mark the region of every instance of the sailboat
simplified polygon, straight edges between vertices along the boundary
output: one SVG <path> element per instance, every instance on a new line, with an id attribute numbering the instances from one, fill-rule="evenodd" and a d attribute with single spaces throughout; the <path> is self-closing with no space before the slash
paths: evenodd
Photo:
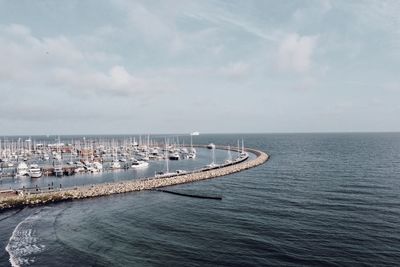
<path id="1" fill-rule="evenodd" d="M 243 159 L 248 157 L 248 153 L 246 151 L 245 153 L 244 146 L 244 142 L 242 138 L 242 146 L 241 150 L 240 157 L 241 158 Z"/>
<path id="2" fill-rule="evenodd" d="M 192 133 L 190 135 L 190 142 L 191 140 L 190 148 L 188 156 L 189 159 L 195 159 L 196 157 L 196 150 L 193 146 L 193 135 L 194 135 L 196 134 Z M 198 136 L 198 133 L 197 134 Z"/>
<path id="3" fill-rule="evenodd" d="M 227 158 L 224 162 L 225 164 L 229 164 L 232 163 L 232 155 L 230 150 L 230 146 L 228 146 L 228 153 L 227 151 L 228 155 Z"/>
<path id="4" fill-rule="evenodd" d="M 212 162 L 210 164 L 206 165 L 206 168 L 215 168 L 219 166 L 219 165 L 215 163 L 215 145 L 212 149 Z"/>
<path id="5" fill-rule="evenodd" d="M 26 163 L 24 162 L 20 162 L 17 167 L 17 171 L 16 176 L 18 177 L 27 176 L 28 174 L 28 167 Z"/>
<path id="6" fill-rule="evenodd" d="M 121 165 L 119 161 L 118 162 L 118 158 L 117 151 L 114 152 L 116 153 L 112 156 L 115 156 L 111 164 L 111 169 L 120 169 L 121 167 Z"/>
<path id="7" fill-rule="evenodd" d="M 171 175 L 176 175 L 176 173 L 170 173 L 169 170 L 169 162 L 168 147 L 168 143 L 166 140 L 165 145 L 165 158 L 166 168 L 166 172 L 159 172 L 154 175 L 159 178 L 173 176 Z"/>

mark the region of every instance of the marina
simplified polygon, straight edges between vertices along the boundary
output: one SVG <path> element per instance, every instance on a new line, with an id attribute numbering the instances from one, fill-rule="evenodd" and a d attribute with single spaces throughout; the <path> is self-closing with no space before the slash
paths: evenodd
<path id="1" fill-rule="evenodd" d="M 0 209 L 16 207 L 23 205 L 33 205 L 79 198 L 83 198 L 159 188 L 172 185 L 197 181 L 229 174 L 261 164 L 267 160 L 268 156 L 262 152 L 245 148 L 243 140 L 237 140 L 237 146 L 224 146 L 200 144 L 193 144 L 193 138 L 191 134 L 189 145 L 185 145 L 183 137 L 160 137 L 152 138 L 148 137 L 106 138 L 85 138 L 75 139 L 61 138 L 42 140 L 29 138 L 23 141 L 19 138 L 15 140 L 9 140 L 3 139 L 1 146 Z"/>
<path id="2" fill-rule="evenodd" d="M 143 139 L 140 135 L 137 142 L 136 137 L 122 138 L 66 138 L 62 143 L 60 137 L 54 139 L 48 137 L 44 140 L 37 138 L 32 140 L 30 137 L 25 140 L 21 138 L 15 139 L 0 139 L 0 178 L 7 177 L 21 178 L 25 177 L 38 178 L 42 175 L 47 176 L 66 176 L 85 173 L 98 173 L 98 172 L 132 168 L 137 169 L 147 168 L 150 162 L 170 160 L 176 161 L 196 158 L 196 149 L 194 149 L 191 135 L 189 147 L 184 142 L 180 143 L 179 137 L 160 137 L 152 138 L 148 135 Z M 33 174 L 28 170 L 37 169 Z"/>

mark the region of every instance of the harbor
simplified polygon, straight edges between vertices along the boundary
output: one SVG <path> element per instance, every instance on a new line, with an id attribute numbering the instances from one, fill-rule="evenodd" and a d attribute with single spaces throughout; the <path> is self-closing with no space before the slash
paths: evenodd
<path id="1" fill-rule="evenodd" d="M 89 198 L 145 190 L 150 190 L 179 184 L 190 183 L 222 176 L 245 170 L 262 164 L 268 160 L 269 156 L 265 153 L 261 151 L 247 148 L 240 148 L 238 152 L 240 152 L 240 156 L 231 161 L 227 161 L 222 164 L 211 165 L 191 171 L 173 172 L 161 174 L 136 180 L 129 180 L 111 183 L 86 185 L 72 188 L 58 188 L 53 185 L 46 188 L 34 188 L 14 190 L 14 193 L 0 194 L 0 208 L 1 210 L 26 206 L 42 205 L 55 202 Z M 230 151 L 231 147 L 221 146 L 217 146 L 213 149 L 226 150 Z M 198 145 L 197 148 L 202 148 L 207 147 Z M 254 155 L 250 160 L 249 154 Z"/>
<path id="2" fill-rule="evenodd" d="M 68 138 L 62 141 L 60 137 L 55 138 L 39 139 L 24 138 L 12 139 L 0 139 L 0 177 L 12 177 L 21 178 L 25 177 L 36 178 L 43 176 L 68 176 L 85 173 L 98 173 L 104 171 L 116 170 L 133 168 L 138 169 L 146 168 L 149 161 L 191 159 L 196 159 L 196 151 L 193 147 L 192 138 L 190 134 L 190 144 L 186 144 L 177 137 L 164 137 L 152 138 L 148 135 L 142 138 L 142 136 L 125 138 Z"/>
<path id="3" fill-rule="evenodd" d="M 160 177 L 175 173 L 187 173 L 195 170 L 218 166 L 226 162 L 231 162 L 242 155 L 244 145 L 242 140 L 236 140 L 232 142 L 232 146 L 225 150 L 215 149 L 212 144 L 202 145 L 194 144 L 196 134 L 185 136 L 133 136 L 129 137 L 113 136 L 72 137 L 65 136 L 61 138 L 57 136 L 45 138 L 41 137 L 32 137 L 8 139 L 1 140 L 0 151 L 0 188 L 5 189 L 40 191 L 40 188 L 69 188 L 104 183 L 111 183 L 128 180 L 133 180 L 156 176 Z"/>

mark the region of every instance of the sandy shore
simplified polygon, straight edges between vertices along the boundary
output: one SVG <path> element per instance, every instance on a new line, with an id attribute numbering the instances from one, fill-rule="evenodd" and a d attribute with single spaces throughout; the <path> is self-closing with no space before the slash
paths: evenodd
<path id="1" fill-rule="evenodd" d="M 27 206 L 43 205 L 49 203 L 78 199 L 82 199 L 131 192 L 135 191 L 148 190 L 169 186 L 199 181 L 227 175 L 255 167 L 264 163 L 268 160 L 269 156 L 265 153 L 258 150 L 247 148 L 246 151 L 256 155 L 256 159 L 250 159 L 221 167 L 217 169 L 205 170 L 198 170 L 194 172 L 164 178 L 156 177 L 140 180 L 125 181 L 119 182 L 93 185 L 69 189 L 64 189 L 61 191 L 45 192 L 37 194 L 8 194 L 0 195 L 0 211 L 5 209 L 16 208 Z M 225 147 L 217 147 L 221 149 L 225 149 Z"/>

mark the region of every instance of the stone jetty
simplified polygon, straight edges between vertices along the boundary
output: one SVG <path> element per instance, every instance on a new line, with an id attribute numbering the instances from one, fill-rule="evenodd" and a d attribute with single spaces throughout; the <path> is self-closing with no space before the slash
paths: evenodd
<path id="1" fill-rule="evenodd" d="M 0 194 L 0 210 L 30 206 L 43 205 L 49 203 L 78 199 L 82 199 L 117 194 L 126 193 L 136 191 L 148 190 L 181 184 L 190 183 L 236 173 L 265 163 L 270 158 L 267 154 L 258 150 L 246 148 L 246 152 L 254 154 L 257 158 L 239 161 L 220 166 L 219 168 L 197 170 L 189 173 L 178 174 L 167 177 L 154 177 L 138 180 L 123 181 L 119 182 L 93 185 L 52 191 L 35 194 L 25 193 L 22 191 L 11 194 Z M 226 149 L 226 147 L 219 146 L 218 149 Z"/>

